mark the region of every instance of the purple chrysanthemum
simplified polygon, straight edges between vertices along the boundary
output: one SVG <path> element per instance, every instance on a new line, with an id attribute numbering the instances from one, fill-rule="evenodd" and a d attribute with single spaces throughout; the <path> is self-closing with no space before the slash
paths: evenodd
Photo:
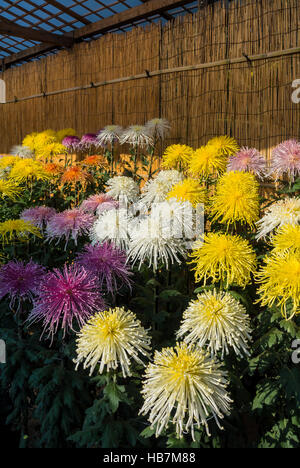
<path id="1" fill-rule="evenodd" d="M 34 307 L 28 318 L 29 324 L 39 321 L 43 321 L 43 333 L 48 332 L 49 336 L 53 336 L 58 330 L 60 323 L 65 335 L 67 330 L 73 330 L 74 320 L 81 328 L 94 312 L 103 310 L 105 306 L 103 299 L 99 291 L 99 284 L 96 277 L 93 276 L 82 267 L 77 265 L 67 266 L 66 264 L 62 270 L 56 269 L 46 275 L 40 285 L 37 297 L 34 302 Z"/>
<path id="2" fill-rule="evenodd" d="M 274 149 L 272 153 L 271 166 L 271 170 L 270 175 L 272 174 L 276 176 L 276 180 L 282 176 L 287 175 L 290 181 L 294 181 L 296 177 L 300 175 L 300 142 L 292 139 L 284 142 L 280 144 Z"/>
<path id="3" fill-rule="evenodd" d="M 86 200 L 82 203 L 80 208 L 84 211 L 95 213 L 97 211 L 98 214 L 102 213 L 102 212 L 111 210 L 112 209 L 116 209 L 119 207 L 119 203 L 115 200 L 114 200 L 106 194 L 96 194 L 98 195 L 93 195 L 91 196 Z"/>
<path id="4" fill-rule="evenodd" d="M 80 142 L 80 146 L 81 150 L 88 150 L 94 148 L 96 148 L 100 146 L 97 138 L 97 135 L 93 133 L 90 133 L 83 135 Z"/>
<path id="5" fill-rule="evenodd" d="M 89 271 L 99 279 L 99 287 L 105 287 L 108 292 L 112 293 L 118 289 L 118 283 L 125 284 L 130 287 L 131 282 L 130 278 L 131 274 L 127 265 L 126 266 L 127 257 L 125 252 L 112 244 L 107 242 L 102 244 L 98 243 L 94 245 L 87 245 L 82 253 L 77 254 L 77 263 L 82 266 L 88 271 Z"/>
<path id="6" fill-rule="evenodd" d="M 264 178 L 266 170 L 266 162 L 265 158 L 258 150 L 254 148 L 242 147 L 240 151 L 234 156 L 231 156 L 229 159 L 228 171 L 250 172 L 262 179 Z"/>
<path id="7" fill-rule="evenodd" d="M 94 216 L 90 214 L 86 213 L 80 209 L 73 209 L 71 210 L 66 210 L 53 216 L 49 221 L 46 228 L 47 239 L 50 240 L 57 239 L 58 242 L 61 238 L 66 238 L 66 246 L 70 238 L 74 240 L 76 245 L 78 237 L 87 234 L 91 228 L 94 222 Z"/>
<path id="8" fill-rule="evenodd" d="M 38 207 L 34 207 L 27 209 L 25 209 L 21 214 L 20 218 L 31 223 L 32 224 L 42 230 L 51 218 L 56 214 L 56 210 L 53 208 L 48 207 L 44 206 L 36 206 Z"/>
<path id="9" fill-rule="evenodd" d="M 80 143 L 80 139 L 76 136 L 68 136 L 63 139 L 62 144 L 66 147 L 69 152 L 73 152 L 77 150 Z"/>
<path id="10" fill-rule="evenodd" d="M 46 272 L 45 268 L 31 261 L 27 264 L 21 261 L 12 260 L 5 265 L 0 269 L 0 300 L 7 295 L 10 297 L 10 305 L 11 309 L 18 302 L 17 310 L 20 307 L 21 301 L 28 300 L 32 301 L 38 290 L 41 280 Z"/>

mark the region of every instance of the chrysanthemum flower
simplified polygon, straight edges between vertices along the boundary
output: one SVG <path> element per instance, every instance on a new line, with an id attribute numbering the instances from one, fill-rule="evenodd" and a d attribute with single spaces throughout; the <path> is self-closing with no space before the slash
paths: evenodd
<path id="1" fill-rule="evenodd" d="M 254 175 L 249 173 L 241 172 L 228 172 L 221 177 L 217 183 L 216 192 L 212 199 L 211 212 L 215 220 L 228 225 L 238 222 L 245 224 L 245 223 L 253 227 L 255 222 L 259 220 L 259 185 Z"/>
<path id="2" fill-rule="evenodd" d="M 194 248 L 190 256 L 193 259 L 191 263 L 195 264 L 194 270 L 196 282 L 203 280 L 205 285 L 207 280 L 211 279 L 213 283 L 220 282 L 224 283 L 227 287 L 231 284 L 235 283 L 244 288 L 251 280 L 251 273 L 255 272 L 257 263 L 255 253 L 249 242 L 239 236 L 219 233 L 209 233 L 204 236 L 204 242 L 198 241 L 194 244 Z"/>
<path id="3" fill-rule="evenodd" d="M 56 214 L 56 210 L 53 208 L 45 206 L 36 206 L 38 207 L 34 207 L 27 209 L 23 210 L 23 211 L 20 216 L 21 219 L 28 222 L 37 227 L 41 230 L 45 227 L 49 220 Z"/>
<path id="4" fill-rule="evenodd" d="M 127 202 L 132 202 L 136 201 L 139 194 L 139 186 L 132 178 L 123 176 L 117 176 L 108 180 L 106 184 L 107 188 L 107 195 L 112 198 L 116 200 L 122 199 Z"/>
<path id="5" fill-rule="evenodd" d="M 74 241 L 76 245 L 79 236 L 83 236 L 88 234 L 93 224 L 94 220 L 94 216 L 90 214 L 86 213 L 79 209 L 70 209 L 63 212 L 55 214 L 48 222 L 46 229 L 47 239 L 51 241 L 55 239 L 59 242 L 63 238 L 65 238 L 67 244 L 71 237 Z"/>
<path id="6" fill-rule="evenodd" d="M 34 142 L 35 147 L 34 148 L 35 154 L 37 159 L 40 159 L 46 161 L 50 159 L 54 156 L 65 153 L 65 147 L 57 140 L 55 131 L 49 130 L 48 131 L 42 132 L 36 135 Z"/>
<path id="7" fill-rule="evenodd" d="M 102 168 L 107 167 L 107 165 L 106 161 L 104 161 L 103 157 L 98 155 L 92 155 L 88 156 L 81 161 L 81 165 L 84 166 L 86 166 L 90 168 L 94 167 L 95 168 Z"/>
<path id="8" fill-rule="evenodd" d="M 81 328 L 90 317 L 94 313 L 98 310 L 103 310 L 104 306 L 103 300 L 99 292 L 98 280 L 83 268 L 75 265 L 69 266 L 65 265 L 62 270 L 55 269 L 44 277 L 39 287 L 37 299 L 34 302 L 34 307 L 28 318 L 29 323 L 31 324 L 37 321 L 43 321 L 44 332 L 48 332 L 52 337 L 58 331 L 59 325 L 65 332 L 69 330 L 73 330 L 75 320 Z"/>
<path id="9" fill-rule="evenodd" d="M 27 264 L 21 261 L 12 260 L 0 268 L 0 301 L 6 296 L 9 296 L 10 300 L 10 307 L 14 308 L 17 302 L 18 304 L 17 309 L 19 309 L 21 302 L 27 300 L 33 301 L 33 299 L 38 290 L 40 283 L 45 272 L 45 268 L 31 261 Z"/>
<path id="10" fill-rule="evenodd" d="M 26 146 L 30 148 L 30 150 L 34 152 L 35 148 L 35 139 L 38 134 L 39 133 L 34 132 L 33 133 L 26 135 L 27 136 L 23 139 L 22 144 L 24 146 Z"/>
<path id="11" fill-rule="evenodd" d="M 222 155 L 230 156 L 238 152 L 240 148 L 236 140 L 234 138 L 224 135 L 226 136 L 221 136 L 215 137 L 208 141 L 207 145 L 215 146 L 216 151 L 221 151 Z"/>
<path id="12" fill-rule="evenodd" d="M 8 220 L 0 223 L 0 241 L 4 244 L 17 241 L 27 241 L 31 235 L 41 238 L 42 236 L 40 230 L 35 226 L 28 222 L 23 220 L 18 219 L 16 220 Z"/>
<path id="13" fill-rule="evenodd" d="M 121 136 L 123 132 L 123 128 L 117 125 L 109 125 L 104 128 L 104 129 L 100 131 L 97 137 L 97 138 L 99 145 L 103 146 L 112 145 L 118 142 L 119 142 Z"/>
<path id="14" fill-rule="evenodd" d="M 22 191 L 22 190 L 17 184 L 10 180 L 0 180 L 0 197 L 2 198 L 7 197 L 14 201 L 19 197 Z"/>
<path id="15" fill-rule="evenodd" d="M 265 215 L 256 223 L 258 228 L 258 232 L 256 237 L 258 240 L 265 237 L 275 229 L 284 225 L 290 224 L 291 225 L 296 225 L 300 223 L 300 199 L 295 197 L 296 198 L 287 198 L 274 203 L 266 209 Z"/>
<path id="16" fill-rule="evenodd" d="M 88 150 L 99 146 L 99 143 L 97 139 L 97 135 L 93 133 L 88 133 L 84 135 L 83 135 L 80 141 L 80 143 L 79 145 L 82 150 Z"/>
<path id="17" fill-rule="evenodd" d="M 270 175 L 275 175 L 276 180 L 285 175 L 287 175 L 290 181 L 294 181 L 296 177 L 300 176 L 300 142 L 293 140 L 287 140 L 276 147 L 272 152 L 271 167 Z"/>
<path id="18" fill-rule="evenodd" d="M 50 179 L 50 175 L 46 173 L 44 168 L 42 164 L 37 161 L 30 159 L 22 159 L 16 163 L 12 168 L 9 177 L 13 179 L 19 183 L 30 182 L 34 180 L 41 181 L 46 181 Z"/>
<path id="19" fill-rule="evenodd" d="M 145 401 L 140 413 L 144 415 L 149 414 L 149 420 L 152 428 L 156 426 L 156 436 L 158 437 L 164 429 L 168 427 L 171 423 L 175 424 L 177 434 L 180 439 L 184 432 L 190 432 L 194 441 L 194 426 L 199 428 L 204 425 L 209 436 L 208 420 L 211 415 L 221 429 L 218 419 L 221 419 L 230 412 L 231 400 L 227 391 L 228 382 L 226 373 L 221 368 L 221 364 L 197 347 L 183 343 L 179 343 L 173 348 L 163 348 L 161 352 L 155 351 L 154 362 L 147 366 L 142 392 Z"/>
<path id="20" fill-rule="evenodd" d="M 4 157 L 0 157 L 0 169 L 3 170 L 8 170 L 12 168 L 15 164 L 22 160 L 20 157 L 16 156 L 2 156 Z"/>
<path id="21" fill-rule="evenodd" d="M 198 204 L 205 204 L 207 201 L 207 192 L 205 188 L 201 184 L 199 181 L 191 178 L 187 178 L 182 181 L 174 186 L 170 191 L 167 196 L 167 201 L 173 198 L 179 201 L 189 201 L 193 207 L 197 207 Z"/>
<path id="22" fill-rule="evenodd" d="M 26 159 L 30 158 L 33 159 L 35 158 L 35 154 L 34 153 L 29 147 L 21 145 L 15 145 L 17 146 L 13 146 L 10 152 L 11 155 L 20 157 L 21 158 Z"/>
<path id="23" fill-rule="evenodd" d="M 227 165 L 228 161 L 227 156 L 222 153 L 220 149 L 216 149 L 214 145 L 206 145 L 196 150 L 192 155 L 189 165 L 189 171 L 193 176 L 202 177 L 217 176 L 225 172 Z"/>
<path id="24" fill-rule="evenodd" d="M 171 128 L 170 124 L 166 119 L 160 118 L 154 118 L 146 123 L 145 127 L 153 139 L 159 138 L 159 139 L 163 140 L 167 137 L 169 133 Z"/>
<path id="25" fill-rule="evenodd" d="M 120 143 L 121 145 L 125 144 L 129 144 L 130 146 L 137 147 L 145 147 L 153 145 L 153 140 L 151 136 L 145 126 L 139 125 L 133 125 L 126 129 L 122 134 L 120 138 Z"/>
<path id="26" fill-rule="evenodd" d="M 75 165 L 66 169 L 62 176 L 61 181 L 64 184 L 74 184 L 79 183 L 84 184 L 87 182 L 89 175 L 86 171 L 81 168 L 81 167 Z"/>
<path id="27" fill-rule="evenodd" d="M 288 251 L 284 254 L 272 254 L 265 259 L 265 264 L 257 275 L 257 280 L 261 285 L 258 291 L 261 297 L 261 302 L 263 306 L 271 306 L 275 303 L 279 306 L 281 306 L 282 313 L 285 319 L 291 318 L 296 314 L 300 313 L 300 251 Z M 289 303 L 291 303 L 291 307 L 289 307 Z"/>
<path id="28" fill-rule="evenodd" d="M 161 221 L 151 217 L 148 217 L 141 221 L 135 228 L 131 230 L 131 241 L 129 247 L 128 257 L 133 265 L 137 262 L 139 263 L 138 267 L 140 268 L 145 261 L 148 261 L 149 267 L 153 265 L 153 270 L 156 271 L 160 262 L 168 268 L 170 264 L 181 263 L 180 257 L 186 254 L 182 239 L 175 238 L 175 236 L 171 233 L 169 228 L 165 225 Z"/>
<path id="29" fill-rule="evenodd" d="M 106 366 L 108 372 L 111 370 L 115 370 L 120 366 L 124 377 L 131 376 L 130 368 L 132 360 L 140 364 L 144 364 L 139 355 L 150 358 L 149 352 L 151 349 L 150 344 L 151 340 L 146 330 L 141 326 L 141 322 L 137 320 L 135 314 L 122 308 L 117 308 L 95 314 L 80 331 L 77 341 L 77 358 L 75 361 L 77 370 L 80 363 L 84 361 L 84 369 L 90 367 L 90 376 L 99 363 L 99 373 L 102 374 Z"/>
<path id="30" fill-rule="evenodd" d="M 232 171 L 249 172 L 261 179 L 264 179 L 266 172 L 266 159 L 258 150 L 254 148 L 242 147 L 240 151 L 236 155 L 229 157 L 228 171 Z"/>
<path id="31" fill-rule="evenodd" d="M 102 243 L 104 244 L 96 243 L 98 244 L 85 246 L 84 251 L 78 254 L 76 262 L 99 279 L 99 285 L 102 290 L 103 286 L 108 292 L 113 293 L 118 289 L 118 284 L 130 286 L 131 284 L 130 278 L 131 274 L 127 265 L 127 257 L 125 252 L 109 243 Z"/>
<path id="32" fill-rule="evenodd" d="M 165 202 L 158 203 L 152 206 L 151 215 L 150 213 L 151 219 L 161 222 L 170 237 L 172 236 L 178 239 L 191 240 L 196 234 L 195 229 L 197 220 L 195 210 L 189 201 L 182 202 L 175 199 L 171 199 Z M 197 235 L 201 234 L 199 231 Z"/>
<path id="33" fill-rule="evenodd" d="M 300 251 L 300 225 L 292 225 L 288 224 L 281 227 L 276 231 L 275 235 L 271 238 L 271 243 L 273 247 L 273 252 L 277 254 L 284 253 L 288 251 Z"/>
<path id="34" fill-rule="evenodd" d="M 179 172 L 175 170 L 171 170 L 169 171 L 161 171 L 155 179 L 147 181 L 143 188 L 143 192 L 141 197 L 141 201 L 142 205 L 149 206 L 154 203 L 164 202 L 169 192 L 173 186 L 183 181 L 183 175 Z"/>
<path id="35" fill-rule="evenodd" d="M 212 355 L 216 355 L 218 351 L 222 351 L 222 360 L 224 355 L 229 353 L 231 346 L 237 355 L 249 354 L 248 350 L 251 330 L 249 325 L 250 319 L 246 312 L 245 308 L 227 292 L 219 292 L 215 291 L 207 291 L 197 297 L 197 300 L 192 300 L 184 313 L 180 329 L 177 334 L 178 339 L 184 337 L 185 343 L 192 343 L 197 345 L 201 348 L 206 346 Z"/>
<path id="36" fill-rule="evenodd" d="M 112 209 L 117 209 L 119 206 L 119 202 L 116 201 L 111 198 L 106 194 L 95 194 L 97 195 L 92 195 L 87 199 L 83 201 L 80 207 L 83 211 L 85 211 L 93 213 L 98 212 L 96 213 L 100 214 L 105 211 L 108 211 Z"/>
<path id="37" fill-rule="evenodd" d="M 95 223 L 90 233 L 90 237 L 93 243 L 111 242 L 122 249 L 126 250 L 128 248 L 130 227 L 132 220 L 132 218 L 125 209 L 115 209 L 117 210 L 106 211 L 100 214 L 98 219 Z"/>
<path id="38" fill-rule="evenodd" d="M 62 141 L 62 143 L 68 151 L 70 153 L 76 152 L 79 148 L 80 140 L 81 139 L 76 136 L 66 136 Z"/>
<path id="39" fill-rule="evenodd" d="M 167 147 L 163 156 L 162 166 L 167 169 L 187 168 L 191 160 L 194 150 L 190 146 L 177 144 Z"/>
<path id="40" fill-rule="evenodd" d="M 56 163 L 47 163 L 43 165 L 44 169 L 44 171 L 48 174 L 53 177 L 57 177 L 61 175 L 63 171 L 63 167 L 60 165 Z"/>

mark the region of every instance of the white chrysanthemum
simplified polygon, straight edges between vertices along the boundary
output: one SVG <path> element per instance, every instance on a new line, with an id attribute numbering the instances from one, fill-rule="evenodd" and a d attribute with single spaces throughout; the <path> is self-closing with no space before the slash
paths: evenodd
<path id="1" fill-rule="evenodd" d="M 139 267 L 140 269 L 144 261 L 149 261 L 149 266 L 153 266 L 153 270 L 156 271 L 160 262 L 168 268 L 170 264 L 177 263 L 181 264 L 180 256 L 184 256 L 186 252 L 184 248 L 182 240 L 174 238 L 166 227 L 159 220 L 155 220 L 149 216 L 140 222 L 135 228 L 131 230 L 131 241 L 129 247 L 128 258 L 134 263 L 139 262 Z"/>
<path id="2" fill-rule="evenodd" d="M 144 397 L 144 404 L 139 413 L 144 415 L 149 414 L 148 418 L 152 428 L 156 428 L 157 438 L 166 427 L 171 423 L 175 424 L 177 436 L 181 438 L 184 431 L 190 432 L 194 441 L 194 426 L 200 427 L 204 425 L 209 436 L 208 420 L 212 415 L 220 429 L 221 427 L 218 418 L 223 419 L 224 415 L 229 414 L 231 401 L 227 389 L 228 384 L 227 375 L 221 368 L 221 364 L 198 347 L 181 343 L 172 348 L 164 348 L 161 352 L 155 351 L 154 362 L 147 366 L 142 393 Z"/>
<path id="3" fill-rule="evenodd" d="M 152 137 L 149 133 L 145 126 L 139 125 L 134 125 L 132 126 L 131 126 L 125 130 L 120 138 L 120 143 L 123 144 L 128 144 L 131 146 L 147 147 L 153 145 L 153 141 Z"/>
<path id="4" fill-rule="evenodd" d="M 190 202 L 186 201 L 179 201 L 173 198 L 167 201 L 153 205 L 151 212 L 151 218 L 162 223 L 169 236 L 172 236 L 177 239 L 192 240 L 197 234 L 200 235 L 200 232 L 196 233 L 196 212 Z"/>
<path id="5" fill-rule="evenodd" d="M 219 292 L 215 291 L 207 291 L 197 297 L 197 300 L 192 300 L 183 315 L 183 320 L 180 328 L 177 334 L 178 339 L 184 337 L 184 342 L 196 344 L 200 347 L 206 346 L 213 356 L 219 351 L 222 351 L 222 357 L 229 352 L 229 347 L 232 347 L 237 355 L 241 355 L 242 353 L 249 354 L 248 347 L 248 343 L 251 338 L 250 319 L 246 312 L 245 308 L 227 292 Z"/>
<path id="6" fill-rule="evenodd" d="M 107 189 L 107 195 L 116 200 L 120 200 L 121 199 L 126 202 L 135 202 L 139 194 L 139 186 L 132 178 L 123 176 L 117 176 L 108 180 L 107 185 L 106 183 Z"/>
<path id="7" fill-rule="evenodd" d="M 170 124 L 166 119 L 160 118 L 155 118 L 147 122 L 145 126 L 147 131 L 153 139 L 158 138 L 162 140 L 164 140 L 169 133 L 171 128 Z"/>
<path id="8" fill-rule="evenodd" d="M 291 225 L 296 225 L 300 223 L 300 198 L 286 198 L 275 203 L 268 207 L 266 211 L 264 216 L 256 223 L 258 228 L 258 232 L 256 238 L 258 240 L 265 237 L 275 229 L 284 225 L 290 224 Z"/>
<path id="9" fill-rule="evenodd" d="M 98 142 L 101 146 L 105 146 L 109 144 L 111 145 L 118 142 L 123 132 L 123 128 L 117 125 L 109 125 L 104 128 L 104 129 L 100 131 L 97 137 Z"/>
<path id="10" fill-rule="evenodd" d="M 146 330 L 141 326 L 141 322 L 137 320 L 135 314 L 122 308 L 117 308 L 106 311 L 100 312 L 93 316 L 80 331 L 77 341 L 77 349 L 76 370 L 81 362 L 84 362 L 84 369 L 90 367 L 90 376 L 99 363 L 99 373 L 102 374 L 106 366 L 108 371 L 115 370 L 120 366 L 124 377 L 131 376 L 130 367 L 132 359 L 139 364 L 144 364 L 139 355 L 150 357 L 150 344 L 151 340 Z"/>
<path id="11" fill-rule="evenodd" d="M 174 169 L 169 171 L 161 171 L 155 179 L 148 181 L 145 185 L 143 189 L 143 193 L 141 197 L 141 203 L 146 206 L 149 206 L 153 203 L 157 203 L 165 201 L 168 194 L 173 187 L 175 185 L 179 183 L 183 180 L 183 175 Z"/>
<path id="12" fill-rule="evenodd" d="M 12 147 L 10 154 L 14 156 L 18 156 L 22 158 L 27 159 L 29 158 L 34 159 L 35 157 L 34 153 L 33 153 L 29 147 L 20 145 L 17 145 Z"/>
<path id="13" fill-rule="evenodd" d="M 100 215 L 98 219 L 95 223 L 90 233 L 90 237 L 93 243 L 102 242 L 108 241 L 113 243 L 117 246 L 125 250 L 128 248 L 129 243 L 130 239 L 129 234 L 131 228 L 132 218 L 128 213 L 127 209 L 114 209 L 116 210 L 106 211 Z"/>

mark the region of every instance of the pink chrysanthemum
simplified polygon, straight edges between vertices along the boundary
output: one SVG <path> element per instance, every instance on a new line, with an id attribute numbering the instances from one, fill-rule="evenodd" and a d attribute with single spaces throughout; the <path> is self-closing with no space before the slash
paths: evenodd
<path id="1" fill-rule="evenodd" d="M 96 194 L 98 195 L 93 195 L 91 196 L 81 204 L 80 208 L 84 211 L 95 213 L 97 211 L 98 214 L 105 212 L 103 211 L 108 211 L 112 209 L 116 209 L 119 207 L 119 203 L 115 200 L 114 200 L 106 194 Z"/>
<path id="2" fill-rule="evenodd" d="M 287 175 L 290 181 L 294 181 L 296 177 L 300 175 L 300 142 L 292 139 L 284 142 L 278 145 L 272 152 L 271 167 L 270 175 L 275 175 L 276 181 L 282 176 Z"/>
<path id="3" fill-rule="evenodd" d="M 53 208 L 48 207 L 44 206 L 36 206 L 38 207 L 34 207 L 27 209 L 25 209 L 21 214 L 20 218 L 32 224 L 42 230 L 53 216 L 56 214 L 56 210 Z"/>
<path id="4" fill-rule="evenodd" d="M 82 137 L 79 145 L 81 150 L 86 150 L 100 146 L 97 137 L 97 135 L 92 133 L 89 133 L 82 136 Z"/>
<path id="5" fill-rule="evenodd" d="M 51 241 L 51 240 L 55 239 L 59 242 L 60 239 L 65 238 L 67 244 L 70 238 L 74 240 L 76 245 L 78 237 L 88 234 L 88 233 L 92 226 L 94 221 L 94 216 L 90 214 L 86 213 L 79 209 L 73 209 L 71 210 L 66 210 L 53 216 L 48 223 L 46 229 L 47 239 Z"/>
<path id="6" fill-rule="evenodd" d="M 229 158 L 228 171 L 250 172 L 262 179 L 264 178 L 266 170 L 266 162 L 265 158 L 258 150 L 254 148 L 242 147 L 240 151 L 236 155 Z"/>
<path id="7" fill-rule="evenodd" d="M 69 152 L 75 152 L 77 149 L 78 151 L 78 146 L 80 143 L 80 139 L 76 136 L 68 136 L 63 139 L 62 144 L 66 147 Z"/>
<path id="8" fill-rule="evenodd" d="M 66 264 L 62 270 L 56 269 L 46 275 L 40 285 L 37 297 L 34 302 L 34 307 L 27 320 L 31 324 L 37 321 L 43 321 L 43 333 L 48 332 L 49 336 L 53 336 L 58 330 L 59 326 L 64 330 L 64 334 L 69 330 L 74 330 L 74 320 L 81 328 L 94 312 L 103 310 L 105 306 L 103 299 L 99 291 L 99 285 L 97 279 L 82 267 L 76 265 L 68 266 Z"/>
<path id="9" fill-rule="evenodd" d="M 94 245 L 87 245 L 82 253 L 79 253 L 77 257 L 77 263 L 84 267 L 88 271 L 89 271 L 99 279 L 99 287 L 105 287 L 108 292 L 113 293 L 118 289 L 118 284 L 130 286 L 131 284 L 130 278 L 131 274 L 127 265 L 126 266 L 127 257 L 125 252 L 110 243 L 97 243 Z"/>
<path id="10" fill-rule="evenodd" d="M 17 311 L 20 307 L 21 301 L 28 300 L 32 301 L 38 290 L 42 278 L 46 271 L 45 268 L 31 261 L 27 264 L 21 261 L 14 260 L 9 262 L 0 269 L 0 300 L 8 295 L 10 299 L 10 307 L 13 308 L 17 302 Z"/>

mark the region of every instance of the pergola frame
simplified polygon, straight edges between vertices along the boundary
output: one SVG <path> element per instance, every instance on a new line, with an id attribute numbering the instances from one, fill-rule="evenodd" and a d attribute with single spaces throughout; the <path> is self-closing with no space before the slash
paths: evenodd
<path id="1" fill-rule="evenodd" d="M 48 0 L 46 3 L 60 10 L 68 15 L 76 21 L 80 21 L 84 26 L 73 30 L 72 32 L 55 34 L 46 30 L 20 26 L 17 24 L 9 21 L 0 15 L 0 34 L 18 37 L 31 41 L 39 42 L 41 43 L 31 47 L 2 59 L 2 70 L 18 62 L 23 62 L 57 49 L 66 48 L 70 48 L 74 44 L 82 41 L 111 31 L 120 30 L 124 27 L 134 24 L 135 21 L 146 20 L 156 15 L 172 21 L 173 17 L 168 11 L 192 3 L 192 0 L 143 0 L 141 5 L 129 8 L 124 11 L 112 15 L 95 22 L 89 21 L 69 8 L 54 0 Z M 122 0 L 116 3 L 124 4 Z"/>

